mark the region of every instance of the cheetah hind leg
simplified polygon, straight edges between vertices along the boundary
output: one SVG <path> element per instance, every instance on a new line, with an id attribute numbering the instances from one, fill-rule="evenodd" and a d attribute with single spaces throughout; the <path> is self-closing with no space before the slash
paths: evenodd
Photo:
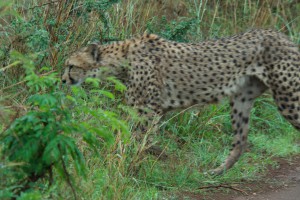
<path id="1" fill-rule="evenodd" d="M 300 131 L 300 91 L 297 91 L 297 89 L 294 89 L 294 91 L 277 91 L 272 89 L 273 95 L 279 111 L 296 129 Z M 297 87 L 299 87 L 298 84 Z"/>
<path id="2" fill-rule="evenodd" d="M 247 137 L 249 129 L 249 118 L 251 109 L 255 98 L 261 95 L 267 88 L 267 86 L 257 78 L 253 76 L 247 76 L 243 85 L 241 85 L 238 91 L 232 96 L 230 100 L 231 112 L 231 117 L 234 136 L 234 140 L 232 144 L 232 149 L 229 155 L 225 161 L 222 165 L 215 169 L 209 172 L 214 175 L 219 175 L 223 173 L 234 165 L 245 150 L 247 143 Z"/>

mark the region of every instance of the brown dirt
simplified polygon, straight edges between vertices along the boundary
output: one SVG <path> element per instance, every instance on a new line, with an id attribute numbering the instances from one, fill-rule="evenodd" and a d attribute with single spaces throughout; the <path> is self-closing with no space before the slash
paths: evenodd
<path id="1" fill-rule="evenodd" d="M 212 188 L 203 188 L 207 192 L 206 196 L 197 194 L 189 193 L 183 193 L 181 199 L 206 200 L 300 200 L 300 155 L 298 155 L 289 160 L 285 159 L 277 159 L 278 165 L 279 166 L 277 169 L 269 168 L 267 175 L 258 181 L 248 182 L 247 181 L 237 184 L 227 184 L 216 186 Z"/>

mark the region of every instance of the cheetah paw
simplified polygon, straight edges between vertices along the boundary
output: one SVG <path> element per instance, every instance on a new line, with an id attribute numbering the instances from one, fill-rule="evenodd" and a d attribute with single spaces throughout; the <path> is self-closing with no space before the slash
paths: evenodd
<path id="1" fill-rule="evenodd" d="M 208 174 L 214 176 L 218 176 L 224 174 L 226 172 L 226 168 L 223 166 L 221 166 L 217 168 L 216 169 L 210 170 L 204 174 Z"/>

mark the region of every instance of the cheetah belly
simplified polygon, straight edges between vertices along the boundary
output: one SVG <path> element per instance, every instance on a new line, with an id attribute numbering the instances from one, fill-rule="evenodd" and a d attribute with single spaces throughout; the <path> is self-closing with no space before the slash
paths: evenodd
<path id="1" fill-rule="evenodd" d="M 194 105 L 200 105 L 198 106 L 205 105 L 211 103 L 218 103 L 222 99 L 227 96 L 231 96 L 239 92 L 242 87 L 249 82 L 249 75 L 240 75 L 239 77 L 230 79 L 227 83 L 222 82 L 217 84 L 204 84 L 203 82 L 197 85 L 185 84 L 179 85 L 170 80 L 165 80 L 165 86 L 162 90 L 161 96 L 162 102 L 162 107 L 165 111 L 169 111 L 174 109 L 187 108 Z"/>

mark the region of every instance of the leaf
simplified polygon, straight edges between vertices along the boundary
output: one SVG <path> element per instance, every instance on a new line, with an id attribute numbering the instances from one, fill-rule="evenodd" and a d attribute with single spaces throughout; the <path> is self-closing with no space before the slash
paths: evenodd
<path id="1" fill-rule="evenodd" d="M 93 152 L 97 152 L 97 147 L 99 146 L 99 142 L 97 138 L 89 131 L 85 131 L 83 134 L 83 140 L 95 151 Z"/>
<path id="2" fill-rule="evenodd" d="M 115 139 L 113 134 L 112 133 L 108 128 L 102 127 L 98 128 L 92 127 L 91 126 L 90 131 L 95 133 L 103 139 L 104 139 L 104 141 L 110 145 L 112 145 L 113 144 Z"/>
<path id="3" fill-rule="evenodd" d="M 86 177 L 86 170 L 84 158 L 81 152 L 76 148 L 75 150 L 76 156 L 72 159 L 74 159 L 76 172 L 80 175 Z"/>
<path id="4" fill-rule="evenodd" d="M 76 103 L 77 102 L 76 98 L 73 97 L 69 95 L 68 96 L 67 94 L 66 99 L 68 99 L 73 102 Z"/>
<path id="5" fill-rule="evenodd" d="M 108 77 L 107 80 L 110 81 L 115 84 L 115 90 L 122 92 L 126 91 L 127 90 L 126 86 L 117 79 L 114 77 Z"/>
<path id="6" fill-rule="evenodd" d="M 89 77 L 84 81 L 87 83 L 91 83 L 93 86 L 94 87 L 96 88 L 100 86 L 99 85 L 100 80 L 95 78 L 91 78 Z"/>
<path id="7" fill-rule="evenodd" d="M 51 67 L 44 66 L 38 70 L 40 71 L 39 72 L 47 71 L 45 72 L 47 72 L 51 70 Z M 49 78 L 51 75 L 48 75 Z"/>
<path id="8" fill-rule="evenodd" d="M 28 100 L 28 102 L 33 104 L 33 105 L 45 108 L 54 107 L 56 107 L 57 103 L 58 103 L 56 97 L 50 94 L 35 94 L 37 95 L 32 95 Z"/>
<path id="9" fill-rule="evenodd" d="M 127 113 L 130 117 L 131 118 L 135 121 L 141 121 L 142 119 L 141 115 L 140 117 L 139 115 L 137 111 L 137 110 L 130 106 L 120 104 L 119 106 L 118 104 L 118 108 Z"/>
<path id="10" fill-rule="evenodd" d="M 103 95 L 113 100 L 115 100 L 115 96 L 110 92 L 103 90 L 91 90 L 91 93 L 97 93 L 101 95 Z"/>
<path id="11" fill-rule="evenodd" d="M 38 200 L 42 199 L 42 195 L 39 190 L 32 190 L 34 191 L 30 191 L 22 192 L 21 195 L 16 199 L 21 200 Z"/>
<path id="12" fill-rule="evenodd" d="M 52 139 L 47 145 L 43 153 L 42 160 L 48 165 L 52 164 L 53 163 L 57 163 L 62 155 L 58 148 L 58 147 L 60 143 L 60 139 L 56 137 L 57 138 Z"/>

